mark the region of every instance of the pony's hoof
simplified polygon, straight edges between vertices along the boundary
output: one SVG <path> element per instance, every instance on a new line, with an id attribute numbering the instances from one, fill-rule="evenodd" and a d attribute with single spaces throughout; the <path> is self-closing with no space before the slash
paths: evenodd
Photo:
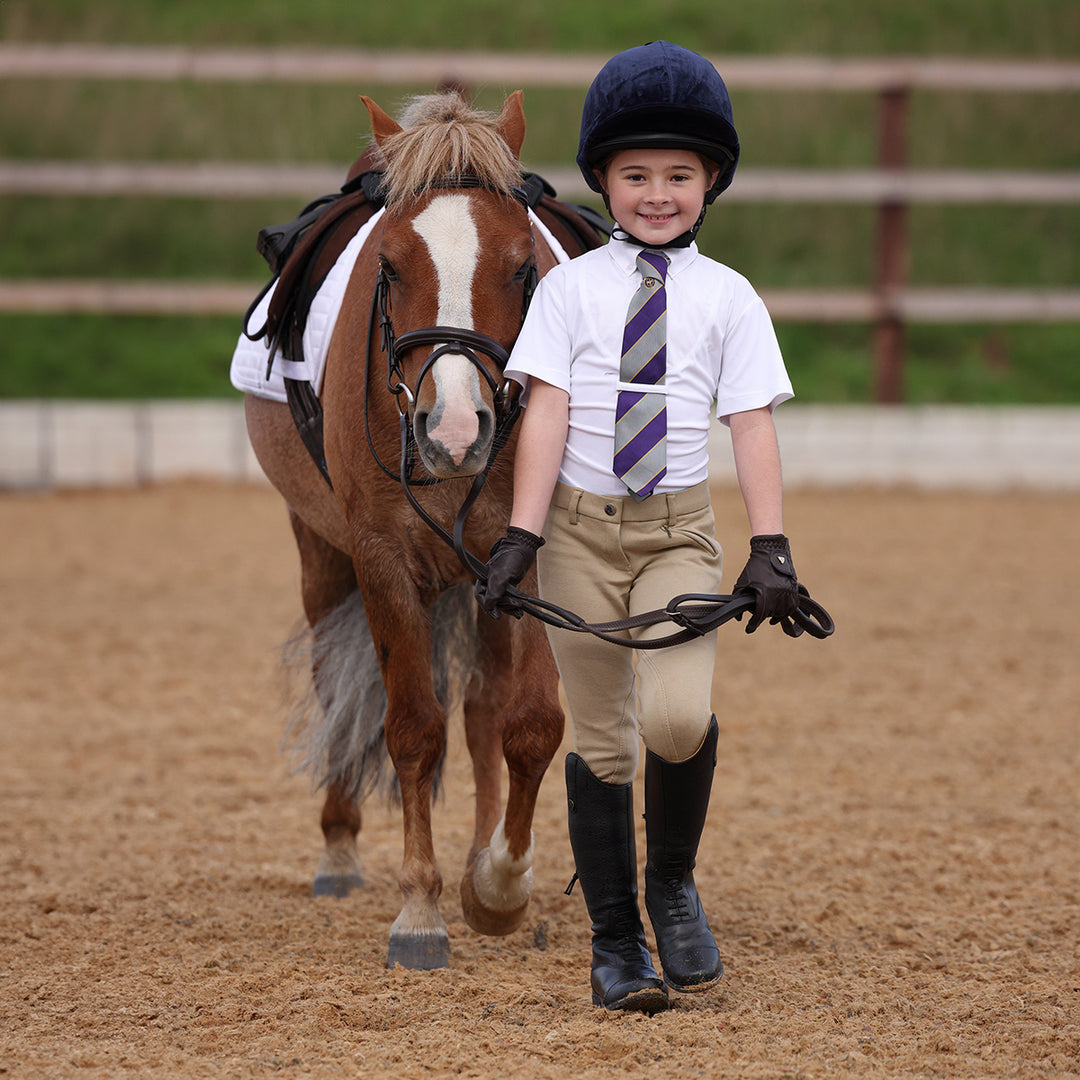
<path id="1" fill-rule="evenodd" d="M 497 936 L 509 934 L 521 925 L 527 912 L 532 889 L 532 842 L 524 854 L 516 858 L 510 855 L 503 824 L 501 820 L 493 834 L 489 846 L 479 851 L 467 864 L 460 888 L 464 916 L 470 927 L 483 934 Z"/>
<path id="2" fill-rule="evenodd" d="M 489 936 L 503 936 L 511 933 L 520 927 L 525 918 L 529 905 L 528 895 L 520 904 L 506 910 L 494 910 L 483 902 L 476 890 L 473 872 L 469 870 L 461 880 L 460 892 L 464 918 L 468 925 L 477 932 Z"/>
<path id="3" fill-rule="evenodd" d="M 342 874 L 340 875 L 320 875 L 315 878 L 313 885 L 313 897 L 325 897 L 346 898 L 352 891 L 364 888 L 364 878 L 358 874 Z"/>
<path id="4" fill-rule="evenodd" d="M 411 970 L 424 971 L 449 967 L 449 949 L 448 936 L 431 934 L 397 935 L 391 934 L 386 968 L 398 966 Z"/>

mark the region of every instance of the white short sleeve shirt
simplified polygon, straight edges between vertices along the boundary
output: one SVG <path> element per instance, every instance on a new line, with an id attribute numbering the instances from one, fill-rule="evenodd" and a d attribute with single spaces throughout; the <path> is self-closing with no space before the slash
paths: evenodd
<path id="1" fill-rule="evenodd" d="M 661 493 L 682 490 L 705 480 L 708 474 L 708 437 L 714 402 L 717 416 L 725 424 L 733 413 L 774 406 L 794 396 L 771 321 L 763 302 L 743 275 L 705 256 L 694 246 L 666 251 L 671 260 L 667 278 L 667 473 L 655 490 Z M 540 281 L 505 373 L 526 387 L 532 377 L 566 390 L 570 398 L 570 425 L 560 473 L 562 482 L 604 496 L 626 495 L 626 488 L 612 471 L 616 399 L 625 312 L 641 279 L 636 267 L 637 246 L 614 239 L 604 246 L 554 268 Z"/>

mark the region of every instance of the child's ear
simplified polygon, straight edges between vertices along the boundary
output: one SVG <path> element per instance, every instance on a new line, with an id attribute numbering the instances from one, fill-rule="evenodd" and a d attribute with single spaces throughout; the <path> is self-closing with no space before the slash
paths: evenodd
<path id="1" fill-rule="evenodd" d="M 606 169 L 595 168 L 592 170 L 604 192 L 607 192 L 606 183 Z"/>

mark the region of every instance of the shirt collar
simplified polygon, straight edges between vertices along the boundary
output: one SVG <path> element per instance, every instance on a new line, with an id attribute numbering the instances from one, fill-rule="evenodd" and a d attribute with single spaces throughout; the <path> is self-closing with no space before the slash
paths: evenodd
<path id="1" fill-rule="evenodd" d="M 637 255 L 642 249 L 636 245 L 611 238 L 606 246 L 608 251 L 619 270 L 628 276 L 637 273 Z M 646 249 L 650 250 L 661 250 L 669 259 L 669 274 L 678 274 L 689 265 L 698 256 L 698 249 L 695 242 L 684 248 Z"/>

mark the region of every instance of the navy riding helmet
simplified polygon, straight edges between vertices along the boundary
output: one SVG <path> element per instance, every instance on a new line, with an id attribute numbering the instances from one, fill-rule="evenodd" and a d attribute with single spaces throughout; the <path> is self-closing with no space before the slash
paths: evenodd
<path id="1" fill-rule="evenodd" d="M 697 53 L 666 41 L 656 41 L 617 54 L 606 63 L 590 86 L 584 101 L 577 162 L 589 188 L 601 194 L 603 189 L 593 171 L 619 150 L 655 148 L 691 150 L 704 156 L 719 166 L 717 179 L 705 198 L 706 206 L 730 185 L 740 153 L 727 87 L 711 63 Z"/>

